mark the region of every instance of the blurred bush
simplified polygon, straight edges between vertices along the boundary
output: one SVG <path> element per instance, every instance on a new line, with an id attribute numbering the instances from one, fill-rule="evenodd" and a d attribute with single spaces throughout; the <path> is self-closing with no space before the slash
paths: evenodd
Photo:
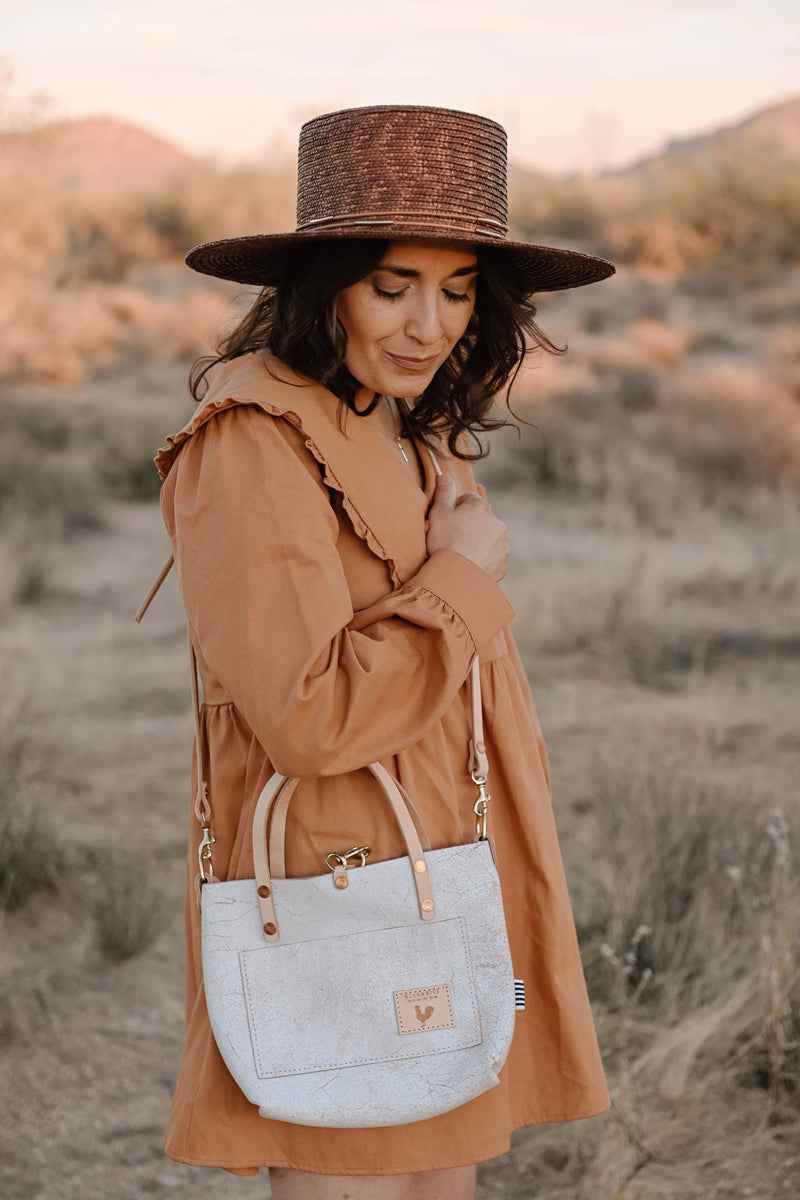
<path id="1" fill-rule="evenodd" d="M 601 176 L 561 178 L 518 173 L 511 195 L 515 226 L 522 235 L 534 241 L 555 237 L 581 242 L 582 248 L 606 255 L 619 264 L 656 268 L 676 280 L 689 273 L 715 272 L 747 280 L 763 279 L 779 267 L 800 262 L 800 174 L 796 158 L 777 143 L 760 143 L 747 148 L 723 146 L 698 155 L 668 155 L 632 171 Z"/>
<path id="2" fill-rule="evenodd" d="M 76 158 L 74 125 L 46 121 L 34 114 L 19 116 L 4 98 L 0 87 L 0 209 L 4 214 L 0 230 L 0 315 L 5 333 L 0 350 L 0 380 L 75 385 L 111 363 L 132 358 L 190 359 L 211 349 L 240 288 L 188 273 L 182 261 L 187 250 L 200 241 L 267 228 L 293 227 L 293 173 L 284 166 L 224 168 L 172 152 L 175 162 L 171 170 L 143 171 L 139 182 L 113 176 L 120 164 L 112 154 L 103 173 L 109 129 L 90 155 Z M 136 136 L 145 144 L 151 135 L 136 130 Z M 125 133 L 121 123 L 105 122 Z"/>
<path id="3" fill-rule="evenodd" d="M 19 114 L 4 95 L 0 81 L 0 206 L 5 216 L 0 231 L 0 315 L 6 332 L 0 351 L 0 380 L 44 380 L 70 386 L 122 357 L 144 355 L 189 359 L 210 349 L 238 289 L 224 282 L 192 276 L 182 265 L 187 248 L 202 241 L 294 226 L 294 165 L 279 151 L 260 162 L 231 168 L 187 157 L 151 134 L 108 120 L 96 145 L 81 143 L 81 123 L 58 123 L 31 112 Z M 550 176 L 516 168 L 511 175 L 511 214 L 515 232 L 534 241 L 553 240 L 610 256 L 620 267 L 653 272 L 673 282 L 691 279 L 709 295 L 729 290 L 733 282 L 763 282 L 800 263 L 800 172 L 787 140 L 746 137 L 712 137 L 695 152 L 669 152 L 629 170 L 598 176 Z M 119 136 L 136 139 L 145 165 L 138 175 L 128 159 L 110 153 L 115 128 Z M 148 140 L 159 169 L 146 169 Z M 664 343 L 663 353 L 680 355 L 682 348 Z M 639 308 L 638 315 L 658 319 L 662 313 Z M 796 120 L 790 100 L 785 120 Z"/>

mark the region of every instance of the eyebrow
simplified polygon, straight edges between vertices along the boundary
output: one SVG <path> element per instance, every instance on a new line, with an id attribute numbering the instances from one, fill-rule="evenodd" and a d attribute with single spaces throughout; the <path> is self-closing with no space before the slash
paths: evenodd
<path id="1" fill-rule="evenodd" d="M 403 278 L 415 278 L 420 276 L 421 272 L 414 269 L 386 264 L 380 264 L 375 270 L 381 270 Z M 466 266 L 455 270 L 447 278 L 461 277 L 476 274 L 480 271 L 476 263 L 474 266 Z"/>

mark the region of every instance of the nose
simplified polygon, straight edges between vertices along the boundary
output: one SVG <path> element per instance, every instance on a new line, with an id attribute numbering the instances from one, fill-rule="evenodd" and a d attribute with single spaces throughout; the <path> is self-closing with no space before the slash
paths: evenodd
<path id="1" fill-rule="evenodd" d="M 441 340 L 442 330 L 436 294 L 428 294 L 426 290 L 420 289 L 412 308 L 407 317 L 405 328 L 406 335 L 424 346 L 434 346 Z"/>

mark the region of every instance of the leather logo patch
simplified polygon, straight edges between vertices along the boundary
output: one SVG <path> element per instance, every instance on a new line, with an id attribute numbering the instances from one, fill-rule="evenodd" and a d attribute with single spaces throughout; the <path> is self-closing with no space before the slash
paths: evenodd
<path id="1" fill-rule="evenodd" d="M 448 984 L 432 986 L 393 992 L 399 1033 L 403 1035 L 422 1032 L 428 1030 L 438 1030 L 455 1027 L 455 1018 L 453 1010 L 451 990 Z"/>

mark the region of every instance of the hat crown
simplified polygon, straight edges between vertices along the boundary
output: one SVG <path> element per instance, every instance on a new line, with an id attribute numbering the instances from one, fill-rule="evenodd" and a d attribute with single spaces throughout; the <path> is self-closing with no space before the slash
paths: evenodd
<path id="1" fill-rule="evenodd" d="M 348 109 L 316 117 L 303 125 L 299 139 L 297 221 L 299 230 L 327 227 L 343 228 L 352 225 L 355 237 L 366 226 L 397 225 L 435 231 L 440 238 L 448 229 L 460 232 L 470 231 L 504 237 L 507 229 L 507 155 L 505 131 L 496 121 L 474 114 L 436 107 L 400 105 Z"/>

